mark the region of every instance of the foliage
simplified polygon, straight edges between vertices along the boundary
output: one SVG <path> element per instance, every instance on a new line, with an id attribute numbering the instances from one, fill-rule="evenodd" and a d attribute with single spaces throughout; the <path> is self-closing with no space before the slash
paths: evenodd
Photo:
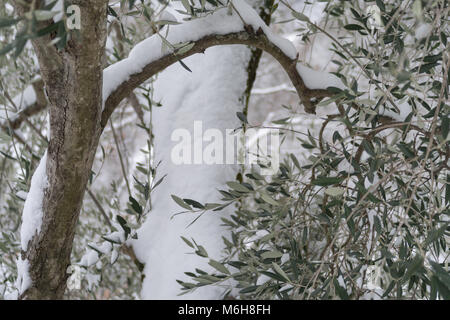
<path id="1" fill-rule="evenodd" d="M 276 175 L 262 178 L 253 167 L 248 172 L 243 183 L 229 182 L 227 190 L 220 190 L 224 200 L 207 214 L 217 214 L 225 205 L 240 204 L 230 218 L 222 217 L 223 223 L 230 228 L 230 238 L 224 238 L 224 258 L 210 257 L 201 245 L 190 239 L 183 239 L 197 254 L 208 259 L 213 271 L 188 270 L 189 282 L 179 281 L 185 293 L 207 285 L 224 285 L 224 295 L 230 294 L 241 299 L 369 299 L 373 298 L 416 299 L 450 299 L 449 255 L 450 227 L 450 177 L 448 173 L 449 147 L 449 49 L 448 4 L 444 1 L 326 1 L 327 18 L 322 26 L 312 22 L 303 13 L 291 12 L 301 25 L 299 31 L 304 41 L 310 41 L 316 34 L 324 34 L 332 40 L 333 60 L 345 89 L 331 88 L 336 96 L 319 103 L 318 108 L 339 111 L 323 118 L 319 131 L 315 134 L 301 132 L 292 123 L 297 114 L 274 123 L 284 137 L 294 135 L 290 148 L 295 154 L 284 153 L 285 159 Z M 207 205 L 177 198 L 183 208 L 192 205 L 191 212 L 205 214 Z M 298 155 L 309 154 L 305 160 L 297 160 Z"/>
<path id="2" fill-rule="evenodd" d="M 210 257 L 204 247 L 193 239 L 182 239 L 196 254 L 208 260 L 212 270 L 186 270 L 191 282 L 179 282 L 184 293 L 209 284 L 224 286 L 224 296 L 229 294 L 241 299 L 349 299 L 396 298 L 450 299 L 450 280 L 448 267 L 450 182 L 449 167 L 449 45 L 448 2 L 443 0 L 378 1 L 351 1 L 323 0 L 326 16 L 320 23 L 311 21 L 305 11 L 300 12 L 284 1 L 276 1 L 271 11 L 289 11 L 289 17 L 276 25 L 294 30 L 305 43 L 312 43 L 318 35 L 330 38 L 334 72 L 343 82 L 345 89 L 331 88 L 336 95 L 318 103 L 319 125 L 307 132 L 294 123 L 305 115 L 289 105 L 291 116 L 271 123 L 282 133 L 284 160 L 278 173 L 272 176 L 261 176 L 256 168 L 247 168 L 243 181 L 229 181 L 227 190 L 221 190 L 223 203 L 205 203 L 173 196 L 175 202 L 196 219 L 203 214 L 221 214 L 224 208 L 236 208 L 230 217 L 222 216 L 223 223 L 230 228 L 230 238 L 224 238 L 224 257 Z M 105 145 L 98 152 L 96 164 L 89 186 L 93 196 L 86 196 L 74 244 L 72 264 L 82 266 L 84 277 L 81 290 L 68 290 L 67 298 L 134 298 L 139 290 L 141 265 L 126 253 L 127 241 L 132 238 L 151 208 L 151 191 L 163 181 L 164 176 L 157 176 L 152 154 L 151 108 L 160 104 L 152 99 L 152 80 L 137 92 L 147 104 L 139 104 L 142 114 L 135 116 L 127 101 L 105 135 Z M 20 130 L 28 145 L 19 143 L 11 130 L 0 131 L 0 298 L 14 294 L 15 263 L 20 251 L 19 237 L 20 215 L 33 171 L 46 146 L 47 121 L 45 113 L 31 118 Z M 65 28 L 66 15 L 49 28 L 44 24 L 55 16 L 54 1 L 44 7 L 32 8 L 23 19 L 16 18 L 4 3 L 0 5 L 0 61 L 1 65 L 0 102 L 12 114 L 20 109 L 8 101 L 31 83 L 38 73 L 29 40 L 51 34 L 52 43 L 62 50 L 76 31 Z M 108 30 L 113 46 L 107 50 L 108 63 L 123 59 L 137 42 L 158 31 L 162 25 L 175 23 L 159 18 L 168 2 L 120 0 L 119 7 L 110 5 Z M 103 165 L 111 155 L 111 149 L 124 152 L 121 134 L 115 136 L 113 124 L 118 132 L 132 128 L 146 131 L 147 147 L 143 152 L 143 161 L 134 166 L 121 159 L 121 176 L 107 177 L 110 187 L 99 187 Z M 182 0 L 184 19 L 195 19 L 227 3 L 211 0 L 194 2 Z M 238 114 L 245 127 L 254 127 L 243 114 Z"/>

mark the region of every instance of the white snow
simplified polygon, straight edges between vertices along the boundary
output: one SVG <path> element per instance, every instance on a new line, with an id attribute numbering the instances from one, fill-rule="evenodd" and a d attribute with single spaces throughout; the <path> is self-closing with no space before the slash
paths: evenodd
<path id="1" fill-rule="evenodd" d="M 126 240 L 124 232 L 118 231 L 114 232 L 113 232 L 106 236 L 106 238 L 114 242 L 115 243 L 122 243 Z M 116 225 L 116 229 L 121 230 L 122 230 L 120 226 L 118 228 Z"/>
<path id="2" fill-rule="evenodd" d="M 166 39 L 172 45 L 198 40 L 209 35 L 221 35 L 231 33 L 240 32 L 244 30 L 244 24 L 241 18 L 249 25 L 253 27 L 255 31 L 259 28 L 261 28 L 270 41 L 280 48 L 284 53 L 292 59 L 296 57 L 296 51 L 291 42 L 273 33 L 268 26 L 264 23 L 256 12 L 243 0 L 233 0 L 233 5 L 239 13 L 239 15 L 234 12 L 230 15 L 228 8 L 222 8 L 210 15 L 177 25 L 172 25 L 168 27 L 168 33 Z M 127 80 L 133 74 L 141 72 L 144 67 L 153 61 L 173 52 L 173 49 L 163 45 L 163 41 L 159 35 L 155 34 L 137 44 L 130 53 L 128 57 L 108 67 L 104 71 L 103 96 L 103 102 L 122 83 Z M 162 31 L 162 35 L 166 34 L 167 25 Z"/>
<path id="3" fill-rule="evenodd" d="M 166 10 L 162 12 L 159 17 L 159 20 L 162 21 L 178 22 L 175 16 L 172 14 L 167 10 Z"/>
<path id="4" fill-rule="evenodd" d="M 42 204 L 45 190 L 48 186 L 46 171 L 47 153 L 46 151 L 32 177 L 30 189 L 25 202 L 23 210 L 21 230 L 21 247 L 23 251 L 27 250 L 28 243 L 36 233 L 40 233 L 43 215 Z"/>
<path id="5" fill-rule="evenodd" d="M 28 193 L 24 191 L 20 190 L 22 191 L 18 191 L 16 194 L 16 196 L 24 200 L 26 199 Z"/>
<path id="6" fill-rule="evenodd" d="M 93 265 L 98 262 L 99 256 L 98 252 L 97 252 L 94 250 L 90 249 L 82 258 L 80 262 L 79 261 L 79 265 L 86 267 Z"/>
<path id="7" fill-rule="evenodd" d="M 369 17 L 368 22 L 370 27 L 373 29 L 382 27 L 384 25 L 381 16 L 381 12 L 380 8 L 376 5 L 375 4 L 367 7 L 366 12 L 366 13 Z"/>
<path id="8" fill-rule="evenodd" d="M 17 106 L 20 110 L 26 107 L 35 103 L 36 101 L 36 96 L 35 91 L 32 85 L 29 85 L 24 91 L 13 99 L 15 106 Z"/>
<path id="9" fill-rule="evenodd" d="M 243 109 L 239 99 L 246 87 L 247 76 L 246 69 L 250 56 L 250 50 L 244 46 L 222 46 L 207 49 L 204 55 L 195 55 L 185 59 L 185 63 L 192 69 L 192 73 L 187 72 L 177 63 L 160 74 L 155 84 L 155 101 L 162 100 L 162 108 L 153 108 L 156 162 L 163 161 L 158 169 L 158 176 L 168 174 L 161 185 L 152 193 L 153 209 L 138 232 L 138 239 L 131 242 L 139 259 L 145 263 L 145 277 L 141 294 L 143 299 L 220 299 L 223 292 L 222 288 L 208 286 L 200 288 L 190 294 L 179 296 L 181 287 L 175 280 L 191 281 L 184 273 L 199 268 L 206 271 L 212 270 L 207 259 L 196 256 L 180 237 L 194 238 L 197 243 L 204 246 L 210 255 L 216 259 L 221 257 L 223 245 L 221 237 L 228 235 L 228 231 L 221 225 L 220 217 L 227 217 L 234 208 L 230 207 L 222 211 L 206 213 L 190 227 L 186 228 L 197 215 L 193 214 L 182 214 L 171 219 L 172 215 L 180 211 L 180 207 L 171 199 L 170 194 L 203 202 L 217 202 L 220 196 L 216 189 L 235 177 L 239 166 L 227 165 L 175 165 L 169 157 L 175 143 L 170 138 L 174 129 L 185 128 L 193 135 L 193 122 L 201 119 L 204 131 L 210 128 L 216 128 L 222 131 L 238 127 L 241 123 L 235 114 Z"/>
<path id="10" fill-rule="evenodd" d="M 329 87 L 336 87 L 344 90 L 344 85 L 338 77 L 330 73 L 314 70 L 299 63 L 297 65 L 297 70 L 302 78 L 306 86 L 310 89 L 326 89 Z"/>
<path id="11" fill-rule="evenodd" d="M 53 12 L 59 12 L 53 17 L 53 21 L 56 22 L 60 21 L 63 18 L 64 14 L 64 1 L 62 0 L 57 0 L 57 2 L 56 3 L 52 9 Z M 56 1 L 55 0 L 46 0 L 45 2 L 45 6 Z"/>
<path id="12" fill-rule="evenodd" d="M 16 96 L 12 99 L 14 106 L 18 108 L 18 112 L 31 105 L 36 102 L 36 96 L 35 91 L 32 85 L 28 85 L 24 91 Z M 5 109 L 6 106 L 0 105 L 0 121 L 8 119 L 13 121 L 17 115 L 12 108 L 7 107 L 7 115 Z M 6 104 L 9 105 L 8 101 Z"/>
<path id="13" fill-rule="evenodd" d="M 17 262 L 17 266 L 18 276 L 16 280 L 16 287 L 19 291 L 19 295 L 21 294 L 27 289 L 31 286 L 32 282 L 29 273 L 29 262 L 27 259 L 23 260 L 20 256 Z"/>
<path id="14" fill-rule="evenodd" d="M 14 12 L 14 8 L 11 4 L 7 3 L 3 4 L 5 5 L 5 10 L 7 14 L 10 14 Z"/>
<path id="15" fill-rule="evenodd" d="M 251 92 L 252 95 L 263 95 L 270 94 L 283 91 L 288 92 L 296 93 L 296 89 L 290 85 L 286 84 L 282 84 L 276 86 L 265 88 L 253 88 Z"/>
<path id="16" fill-rule="evenodd" d="M 112 244 L 109 242 L 106 241 L 99 245 L 92 243 L 91 243 L 88 245 L 97 251 L 101 252 L 103 254 L 107 254 L 111 251 L 112 247 Z"/>
<path id="17" fill-rule="evenodd" d="M 239 13 L 240 16 L 242 17 L 246 24 L 252 25 L 255 31 L 260 27 L 269 40 L 271 42 L 283 51 L 284 55 L 285 54 L 293 60 L 297 56 L 297 52 L 293 44 L 288 40 L 275 34 L 263 21 L 255 10 L 244 1 L 242 0 L 232 0 L 233 5 Z"/>
<path id="18" fill-rule="evenodd" d="M 96 284 L 97 285 L 100 281 L 101 279 L 101 275 L 91 273 L 87 272 L 89 273 L 86 273 L 85 278 L 87 280 L 88 284 L 88 290 L 92 290 Z"/>
<path id="19" fill-rule="evenodd" d="M 45 189 L 48 185 L 46 172 L 47 152 L 45 152 L 31 180 L 31 185 L 25 201 L 22 217 L 22 222 L 20 234 L 21 234 L 21 248 L 23 251 L 27 251 L 28 244 L 34 235 L 40 232 L 43 216 L 42 205 Z M 29 268 L 29 264 L 28 260 L 23 260 L 20 256 L 17 262 L 18 277 L 16 283 L 16 287 L 19 291 L 20 294 L 25 291 L 32 283 L 28 272 Z"/>
<path id="20" fill-rule="evenodd" d="M 427 37 L 430 33 L 432 31 L 432 27 L 430 24 L 424 23 L 422 23 L 416 28 L 415 33 L 415 38 L 419 40 L 420 40 Z"/>
<path id="21" fill-rule="evenodd" d="M 182 214 L 170 219 L 174 213 L 181 211 L 180 207 L 171 199 L 170 194 L 203 202 L 215 202 L 220 197 L 216 189 L 228 181 L 234 179 L 238 170 L 238 166 L 196 165 L 175 165 L 170 158 L 170 152 L 175 144 L 170 138 L 174 129 L 186 128 L 192 135 L 194 121 L 203 120 L 203 129 L 216 128 L 222 130 L 239 127 L 240 122 L 234 114 L 244 108 L 239 101 L 245 87 L 247 76 L 246 69 L 248 62 L 250 50 L 243 46 L 225 46 L 219 48 L 215 47 L 206 50 L 205 55 L 195 55 L 183 60 L 194 71 L 190 74 L 178 64 L 173 65 L 159 75 L 155 85 L 155 101 L 162 101 L 163 107 L 154 109 L 153 117 L 156 162 L 163 161 L 157 171 L 159 176 L 169 174 L 152 195 L 153 209 L 138 232 L 138 239 L 130 241 L 139 260 L 145 263 L 145 275 L 141 296 L 145 299 L 220 299 L 224 289 L 211 286 L 202 287 L 187 295 L 179 296 L 182 287 L 174 280 L 191 281 L 184 273 L 199 268 L 206 271 L 211 270 L 207 259 L 196 256 L 179 237 L 194 238 L 197 243 L 204 246 L 212 258 L 217 259 L 221 257 L 223 245 L 221 237 L 228 235 L 228 231 L 221 225 L 220 217 L 226 217 L 234 210 L 230 207 L 220 212 L 206 213 L 190 227 L 185 228 L 197 216 L 193 214 Z M 225 8 L 210 16 L 189 22 L 182 25 L 170 26 L 168 39 L 173 43 L 197 39 L 212 32 L 230 32 L 231 27 L 238 31 L 242 29 L 242 22 L 236 15 L 228 16 Z M 105 73 L 106 79 L 111 78 L 104 92 L 104 98 L 123 80 L 119 78 L 132 74 L 128 66 L 134 60 L 141 60 L 132 65 L 133 70 L 139 70 L 150 61 L 160 56 L 161 40 L 154 36 L 139 44 L 130 54 L 129 61 L 117 66 L 113 65 Z M 232 2 L 247 23 L 252 25 L 255 30 L 260 26 L 267 36 L 291 58 L 296 58 L 296 50 L 289 41 L 273 35 L 268 27 L 262 27 L 260 18 L 245 2 L 240 0 Z M 316 71 L 299 64 L 298 68 L 304 79 L 307 86 L 311 88 L 344 87 L 339 79 L 332 74 Z M 118 76 L 106 76 L 115 69 L 119 71 Z M 276 90 L 290 90 L 287 86 Z M 189 38 L 186 38 L 187 25 L 189 32 Z"/>
<path id="22" fill-rule="evenodd" d="M 411 113 L 412 109 L 410 105 L 406 102 L 404 102 L 397 105 L 399 109 L 400 113 L 391 110 L 384 107 L 385 106 L 380 106 L 379 114 L 382 115 L 390 117 L 396 121 L 400 121 L 401 122 L 405 120 L 407 116 Z M 391 104 L 388 106 L 392 108 Z"/>

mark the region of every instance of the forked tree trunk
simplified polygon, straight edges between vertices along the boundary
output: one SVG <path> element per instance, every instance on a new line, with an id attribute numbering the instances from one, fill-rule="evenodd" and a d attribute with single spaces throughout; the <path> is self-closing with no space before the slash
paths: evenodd
<path id="1" fill-rule="evenodd" d="M 37 54 L 50 105 L 50 138 L 47 154 L 46 170 L 48 179 L 48 187 L 45 191 L 43 202 L 43 218 L 40 232 L 35 234 L 28 244 L 26 252 L 22 252 L 22 260 L 27 259 L 29 263 L 29 273 L 32 282 L 31 286 L 20 295 L 19 299 L 61 299 L 65 290 L 67 277 L 66 270 L 69 265 L 76 224 L 78 219 L 86 186 L 91 170 L 101 131 L 100 121 L 102 108 L 102 62 L 106 37 L 107 0 L 88 1 L 71 1 L 81 9 L 81 30 L 71 31 L 71 39 L 64 50 L 58 51 L 45 43 L 50 39 L 40 38 L 32 43 Z M 19 5 L 15 6 L 22 14 L 25 9 Z"/>

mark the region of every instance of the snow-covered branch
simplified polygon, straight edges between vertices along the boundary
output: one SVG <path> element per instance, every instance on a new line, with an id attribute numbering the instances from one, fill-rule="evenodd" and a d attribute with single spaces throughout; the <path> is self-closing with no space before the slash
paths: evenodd
<path id="1" fill-rule="evenodd" d="M 259 95 L 266 95 L 281 92 L 291 92 L 295 93 L 296 92 L 295 88 L 292 87 L 286 84 L 282 84 L 280 85 L 264 88 L 256 88 L 252 89 L 252 94 Z"/>
<path id="2" fill-rule="evenodd" d="M 312 70 L 298 63 L 298 56 L 294 46 L 291 42 L 273 33 L 254 10 L 243 0 L 233 0 L 231 7 L 219 9 L 212 14 L 181 24 L 170 26 L 169 30 L 163 29 L 164 36 L 156 34 L 139 43 L 130 53 L 129 57 L 110 66 L 104 70 L 103 96 L 104 106 L 102 117 L 102 126 L 104 127 L 116 106 L 138 86 L 146 80 L 174 63 L 196 53 L 201 53 L 211 46 L 237 44 L 253 46 L 267 52 L 277 60 L 288 75 L 304 106 L 306 112 L 315 113 L 315 105 L 319 100 L 333 94 L 326 88 L 341 86 L 339 79 L 333 75 Z"/>
<path id="3" fill-rule="evenodd" d="M 44 82 L 39 78 L 30 85 L 20 94 L 10 101 L 18 111 L 14 113 L 10 113 L 6 116 L 5 107 L 0 105 L 0 128 L 6 131 L 10 128 L 14 130 L 19 128 L 22 123 L 28 120 L 28 118 L 38 113 L 47 107 L 47 103 L 44 92 Z"/>

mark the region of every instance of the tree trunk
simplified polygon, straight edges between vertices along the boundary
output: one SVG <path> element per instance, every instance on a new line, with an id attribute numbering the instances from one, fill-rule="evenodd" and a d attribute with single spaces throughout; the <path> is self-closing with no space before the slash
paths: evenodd
<path id="1" fill-rule="evenodd" d="M 78 5 L 81 10 L 81 30 L 70 31 L 71 37 L 64 50 L 58 51 L 44 43 L 42 39 L 32 42 L 40 63 L 41 71 L 50 104 L 50 138 L 47 154 L 46 170 L 49 186 L 45 189 L 43 203 L 43 218 L 40 232 L 35 234 L 28 244 L 26 251 L 22 251 L 22 260 L 28 259 L 29 273 L 32 283 L 30 287 L 20 294 L 20 299 L 61 299 L 65 291 L 67 276 L 66 271 L 69 264 L 76 224 L 78 219 L 87 182 L 91 173 L 91 169 L 101 132 L 100 122 L 102 107 L 102 62 L 106 37 L 107 1 L 72 1 L 72 4 Z M 23 8 L 17 7 L 23 12 Z"/>

